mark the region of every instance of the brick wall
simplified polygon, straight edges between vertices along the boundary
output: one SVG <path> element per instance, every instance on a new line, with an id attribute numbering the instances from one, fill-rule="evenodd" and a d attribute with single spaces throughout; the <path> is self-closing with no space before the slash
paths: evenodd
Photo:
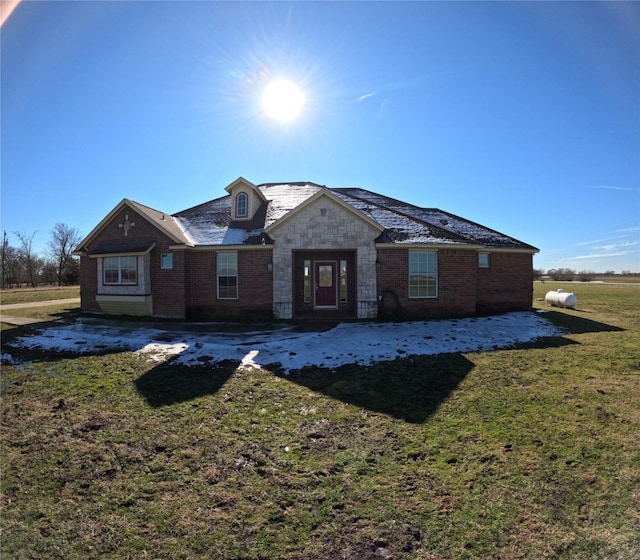
<path id="1" fill-rule="evenodd" d="M 96 298 L 98 286 L 97 265 L 97 260 L 84 256 L 80 256 L 80 285 L 81 311 L 89 313 L 97 313 L 101 312 L 100 306 L 96 303 Z"/>
<path id="2" fill-rule="evenodd" d="M 187 260 L 185 271 L 186 295 L 186 310 L 187 318 L 193 320 L 209 320 L 232 319 L 240 320 L 267 319 L 272 318 L 273 296 L 273 272 L 269 270 L 272 259 L 272 251 L 267 249 L 238 250 L 238 300 L 221 300 L 217 298 L 217 284 L 216 251 L 193 251 L 185 254 Z"/>
<path id="3" fill-rule="evenodd" d="M 476 310 L 476 281 L 477 255 L 475 251 L 442 249 L 438 251 L 438 296 L 434 298 L 408 298 L 408 248 L 378 248 L 377 283 L 381 316 L 385 317 L 411 318 L 449 316 L 462 316 L 474 314 Z"/>
<path id="4" fill-rule="evenodd" d="M 169 248 L 170 244 L 169 240 L 162 235 L 158 240 L 156 246 L 150 253 L 151 287 L 153 307 L 153 315 L 157 317 L 184 319 L 186 315 L 185 292 L 185 252 L 181 250 L 176 251 Z M 173 269 L 161 269 L 161 253 L 171 253 L 173 257 Z"/>
<path id="5" fill-rule="evenodd" d="M 533 292 L 533 255 L 526 253 L 490 253 L 490 268 L 478 268 L 478 290 L 477 313 L 493 313 L 518 310 L 526 310 L 532 308 Z"/>

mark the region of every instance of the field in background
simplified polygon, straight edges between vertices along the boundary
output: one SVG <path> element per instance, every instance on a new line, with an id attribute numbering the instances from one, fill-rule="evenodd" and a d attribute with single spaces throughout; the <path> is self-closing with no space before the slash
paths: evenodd
<path id="1" fill-rule="evenodd" d="M 2 367 L 2 436 L 0 443 L 3 555 L 9 558 L 127 558 L 314 559 L 591 558 L 636 559 L 640 554 L 640 313 L 637 288 L 591 284 L 535 283 L 533 304 L 549 319 L 572 333 L 521 347 L 491 352 L 412 357 L 367 367 L 311 368 L 289 376 L 232 362 L 189 368 L 149 362 L 129 352 L 106 352 L 88 356 L 12 351 L 29 362 Z M 579 297 L 575 311 L 545 306 L 544 293 L 561 286 Z M 12 337 L 29 332 L 21 328 L 3 330 L 3 349 L 11 348 Z"/>
<path id="2" fill-rule="evenodd" d="M 79 286 L 73 286 L 71 287 L 55 287 L 27 288 L 4 290 L 0 291 L 0 305 L 6 305 L 20 303 L 35 302 L 59 299 L 80 298 L 80 290 Z"/>

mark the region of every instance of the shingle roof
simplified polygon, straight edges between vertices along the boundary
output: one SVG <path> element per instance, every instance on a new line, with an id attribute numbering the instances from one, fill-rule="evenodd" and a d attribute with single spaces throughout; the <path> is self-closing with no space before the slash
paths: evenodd
<path id="1" fill-rule="evenodd" d="M 360 188 L 327 188 L 335 195 L 382 226 L 385 230 L 376 241 L 382 243 L 457 245 L 477 245 L 490 249 L 510 249 L 536 252 L 536 248 L 506 235 L 455 215 L 435 208 L 422 208 Z M 269 183 L 256 186 L 268 201 L 260 207 L 253 220 L 246 222 L 234 222 L 231 218 L 231 196 L 225 196 L 182 211 L 172 215 L 178 228 L 189 243 L 196 245 L 248 245 L 272 243 L 263 230 L 326 187 L 310 182 L 295 182 L 291 183 Z"/>
<path id="2" fill-rule="evenodd" d="M 535 247 L 489 228 L 442 210 L 434 208 L 422 208 L 382 195 L 358 188 L 332 189 L 358 201 L 359 204 L 368 204 L 376 208 L 381 208 L 398 217 L 395 222 L 400 224 L 401 231 L 407 235 L 408 242 L 421 242 L 417 238 L 424 237 L 425 231 L 420 226 L 453 236 L 450 240 L 478 244 L 488 248 L 515 249 L 538 251 Z M 380 223 L 388 228 L 391 221 Z"/>

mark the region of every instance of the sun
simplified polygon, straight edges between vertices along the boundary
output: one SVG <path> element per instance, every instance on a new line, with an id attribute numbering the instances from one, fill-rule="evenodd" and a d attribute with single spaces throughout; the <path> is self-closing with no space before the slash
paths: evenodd
<path id="1" fill-rule="evenodd" d="M 296 84 L 288 80 L 281 79 L 270 82 L 265 89 L 262 96 L 262 107 L 266 115 L 276 120 L 283 121 L 291 121 L 296 119 L 303 109 L 305 102 L 305 95 Z"/>

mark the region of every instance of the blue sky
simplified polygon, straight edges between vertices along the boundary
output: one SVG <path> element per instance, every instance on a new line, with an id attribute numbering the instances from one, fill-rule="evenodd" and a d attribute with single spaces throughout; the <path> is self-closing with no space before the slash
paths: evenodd
<path id="1" fill-rule="evenodd" d="M 535 268 L 640 272 L 640 3 L 362 2 L 66 2 L 22 1 L 1 29 L 1 226 L 17 246 L 13 232 L 36 232 L 35 249 L 43 251 L 54 223 L 63 222 L 86 234 L 125 196 L 170 214 L 227 194 L 222 189 L 240 175 L 253 182 L 310 181 L 334 187 L 359 186 L 421 206 L 441 208 L 530 243 L 542 250 L 534 259 Z M 307 100 L 299 118 L 286 123 L 267 118 L 260 105 L 261 93 L 272 79 L 289 78 L 303 90 Z"/>

